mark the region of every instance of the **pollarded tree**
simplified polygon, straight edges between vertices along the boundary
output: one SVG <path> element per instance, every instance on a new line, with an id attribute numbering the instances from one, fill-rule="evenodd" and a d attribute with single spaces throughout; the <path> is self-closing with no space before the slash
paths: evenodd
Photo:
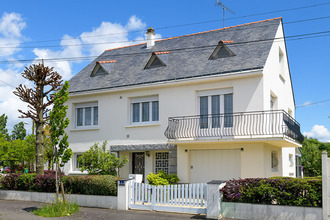
<path id="1" fill-rule="evenodd" d="M 52 68 L 46 66 L 42 63 L 37 65 L 33 64 L 28 67 L 25 67 L 25 69 L 21 74 L 24 78 L 34 83 L 35 87 L 33 88 L 28 88 L 24 85 L 20 84 L 13 93 L 21 99 L 24 102 L 28 103 L 28 111 L 17 110 L 23 115 L 19 116 L 22 118 L 31 118 L 35 122 L 36 128 L 36 170 L 38 174 L 44 174 L 44 151 L 43 128 L 47 119 L 47 112 L 51 110 L 48 108 L 54 101 L 48 96 L 53 92 L 58 90 L 62 85 L 62 78 L 60 74 L 53 70 L 53 66 Z"/>

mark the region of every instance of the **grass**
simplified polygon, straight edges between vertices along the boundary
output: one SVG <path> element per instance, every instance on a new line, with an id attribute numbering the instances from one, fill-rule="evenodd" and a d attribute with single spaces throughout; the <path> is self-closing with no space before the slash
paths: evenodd
<path id="1" fill-rule="evenodd" d="M 50 204 L 44 206 L 39 209 L 33 211 L 36 215 L 44 217 L 54 217 L 69 216 L 79 211 L 79 207 L 77 203 L 72 203 L 69 201 L 65 203 L 59 198 L 59 199 L 54 201 Z"/>

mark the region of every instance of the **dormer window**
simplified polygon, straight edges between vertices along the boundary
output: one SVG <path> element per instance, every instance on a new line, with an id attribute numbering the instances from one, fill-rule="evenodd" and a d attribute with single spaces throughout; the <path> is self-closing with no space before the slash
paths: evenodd
<path id="1" fill-rule="evenodd" d="M 169 51 L 164 51 L 166 52 L 153 52 L 151 57 L 146 65 L 144 69 L 149 69 L 153 68 L 162 67 L 166 66 L 167 60 L 168 62 L 168 57 Z"/>
<path id="2" fill-rule="evenodd" d="M 216 60 L 216 59 L 229 57 L 236 56 L 224 43 L 223 41 L 219 41 L 218 45 L 217 46 L 211 55 L 209 59 L 210 60 Z"/>
<path id="3" fill-rule="evenodd" d="M 97 61 L 95 66 L 90 76 L 92 77 L 97 76 L 104 75 L 108 75 L 111 71 L 113 67 L 116 62 L 116 60 L 109 60 L 105 61 Z"/>

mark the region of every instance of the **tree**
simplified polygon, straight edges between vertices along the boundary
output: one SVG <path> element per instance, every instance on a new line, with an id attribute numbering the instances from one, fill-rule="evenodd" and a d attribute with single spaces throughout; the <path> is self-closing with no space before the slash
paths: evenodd
<path id="1" fill-rule="evenodd" d="M 24 127 L 24 123 L 22 122 L 17 123 L 19 124 L 14 125 L 11 137 L 12 140 L 24 140 L 26 136 L 26 129 Z"/>
<path id="2" fill-rule="evenodd" d="M 308 175 L 309 176 L 316 176 L 321 175 L 322 169 L 322 161 L 321 157 L 322 155 L 322 151 L 326 149 L 326 145 L 316 139 L 312 138 L 305 138 L 305 139 L 302 144 L 301 150 L 302 156 L 302 164 L 304 168 L 304 174 Z"/>
<path id="3" fill-rule="evenodd" d="M 9 140 L 9 136 L 8 131 L 6 128 L 7 121 L 8 117 L 4 114 L 3 113 L 0 117 L 0 133 L 8 140 Z"/>
<path id="4" fill-rule="evenodd" d="M 56 171 L 56 178 L 58 172 L 60 175 L 60 182 L 63 200 L 65 204 L 64 190 L 62 178 L 62 174 L 60 171 L 60 167 L 63 167 L 70 159 L 72 155 L 72 151 L 69 147 L 68 136 L 65 131 L 65 128 L 68 127 L 70 121 L 66 116 L 68 106 L 64 104 L 69 100 L 69 95 L 68 91 L 69 85 L 68 81 L 66 81 L 63 86 L 58 92 L 54 94 L 53 99 L 54 102 L 53 109 L 50 113 L 50 122 L 49 120 L 51 140 L 55 151 L 55 155 Z M 58 185 L 56 182 L 57 195 L 58 197 Z M 56 180 L 57 182 L 57 177 Z"/>
<path id="5" fill-rule="evenodd" d="M 50 111 L 49 106 L 53 104 L 53 100 L 49 98 L 50 93 L 58 90 L 62 85 L 61 75 L 52 69 L 46 66 L 42 63 L 37 65 L 34 64 L 24 68 L 26 69 L 21 73 L 22 77 L 29 80 L 33 82 L 35 86 L 34 88 L 28 88 L 24 85 L 20 84 L 13 93 L 21 99 L 24 102 L 28 103 L 28 111 L 17 110 L 23 115 L 19 116 L 22 118 L 31 118 L 35 122 L 36 128 L 36 166 L 38 174 L 44 174 L 44 153 L 43 149 L 44 147 L 43 132 L 44 134 L 43 128 L 47 119 L 47 112 Z"/>
<path id="6" fill-rule="evenodd" d="M 110 150 L 106 150 L 107 141 L 103 141 L 101 148 L 98 143 L 96 143 L 92 146 L 91 146 L 89 150 L 82 154 L 78 159 L 79 164 L 80 164 L 81 171 L 85 171 L 86 170 L 89 174 L 112 175 L 117 175 L 117 169 L 123 167 L 127 162 L 128 161 L 125 156 L 124 156 L 121 161 L 115 154 L 116 153 L 111 153 Z"/>

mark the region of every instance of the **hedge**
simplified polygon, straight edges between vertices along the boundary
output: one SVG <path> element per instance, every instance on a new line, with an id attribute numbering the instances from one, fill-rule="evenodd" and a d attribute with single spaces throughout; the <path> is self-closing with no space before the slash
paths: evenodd
<path id="1" fill-rule="evenodd" d="M 75 194 L 96 195 L 104 195 L 117 196 L 117 182 L 116 184 L 117 177 L 108 175 L 103 175 L 101 176 L 64 176 L 63 179 L 64 187 L 67 193 Z M 56 181 L 54 173 L 48 173 L 44 175 L 38 175 L 34 173 L 32 174 L 9 174 L 0 180 L 0 185 L 2 189 L 9 190 L 36 191 L 34 192 L 49 192 L 53 193 L 56 192 Z"/>
<path id="2" fill-rule="evenodd" d="M 245 203 L 283 205 L 293 206 L 314 207 L 322 207 L 322 180 L 308 180 L 296 178 L 282 177 L 275 177 L 273 178 L 251 178 L 235 180 L 230 180 L 226 182 L 226 186 L 220 190 L 223 194 L 223 201 L 228 202 L 238 202 Z"/>

